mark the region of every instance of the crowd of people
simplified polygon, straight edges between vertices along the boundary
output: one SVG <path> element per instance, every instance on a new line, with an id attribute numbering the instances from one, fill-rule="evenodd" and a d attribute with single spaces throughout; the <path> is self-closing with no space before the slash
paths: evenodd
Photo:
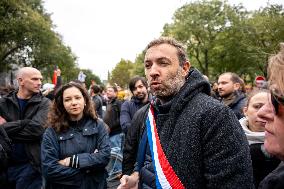
<path id="1" fill-rule="evenodd" d="M 174 39 L 162 37 L 149 42 L 145 50 L 144 64 L 146 77 L 136 76 L 130 79 L 128 88 L 131 93 L 131 98 L 127 98 L 120 86 L 108 84 L 105 89 L 94 83 L 88 88 L 79 80 L 69 81 L 64 85 L 61 76 L 61 71 L 57 68 L 57 84 L 42 84 L 42 76 L 40 71 L 31 67 L 20 68 L 17 73 L 18 87 L 1 87 L 0 102 L 0 189 L 84 189 L 93 188 L 102 189 L 107 188 L 130 189 L 141 188 L 145 189 L 154 188 L 242 188 L 279 189 L 284 187 L 284 104 L 284 44 L 280 43 L 280 51 L 268 59 L 268 82 L 253 88 L 245 83 L 236 73 L 228 72 L 220 74 L 217 80 L 210 83 L 206 77 L 192 66 L 183 45 Z"/>

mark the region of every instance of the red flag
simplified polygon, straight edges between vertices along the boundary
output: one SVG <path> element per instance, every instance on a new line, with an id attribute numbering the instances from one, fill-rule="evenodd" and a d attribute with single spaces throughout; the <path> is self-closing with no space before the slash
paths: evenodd
<path id="1" fill-rule="evenodd" d="M 56 85 L 57 83 L 57 68 L 55 68 L 53 74 L 52 80 L 52 84 Z M 56 65 L 56 67 L 57 67 L 57 66 Z"/>

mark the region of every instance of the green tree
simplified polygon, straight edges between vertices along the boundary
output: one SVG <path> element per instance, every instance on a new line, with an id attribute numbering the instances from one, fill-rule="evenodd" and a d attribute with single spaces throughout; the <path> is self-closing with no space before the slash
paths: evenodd
<path id="1" fill-rule="evenodd" d="M 101 85 L 100 84 L 102 83 L 99 77 L 93 73 L 90 69 L 81 69 L 86 76 L 85 82 L 86 86 L 87 86 L 89 87 L 91 83 L 91 82 L 93 79 L 96 83 L 97 84 Z"/>
<path id="2" fill-rule="evenodd" d="M 223 58 L 227 55 L 225 54 L 219 54 L 225 51 L 226 47 L 220 44 L 219 42 L 225 40 L 227 43 L 226 35 L 233 34 L 230 30 L 235 22 L 239 21 L 241 17 L 241 7 L 232 7 L 225 1 L 216 0 L 210 1 L 202 0 L 204 1 L 198 1 L 185 5 L 176 11 L 173 18 L 174 22 L 171 24 L 165 24 L 163 35 L 166 36 L 171 36 L 183 42 L 187 47 L 188 53 L 191 60 L 192 64 L 199 68 L 204 74 L 209 75 L 209 71 Z M 222 65 L 227 68 L 233 63 L 227 63 L 228 65 Z"/>
<path id="3" fill-rule="evenodd" d="M 284 41 L 284 10 L 282 5 L 272 5 L 268 4 L 267 6 L 258 10 L 252 12 L 248 18 L 244 22 L 241 28 L 241 32 L 246 36 L 242 42 L 247 50 L 248 58 L 250 62 L 255 64 L 259 74 L 266 75 L 266 68 L 269 56 L 275 53 L 276 49 L 279 47 L 279 43 Z"/>
<path id="4" fill-rule="evenodd" d="M 181 41 L 187 46 L 187 50 L 191 63 L 198 68 L 205 74 L 215 79 L 220 73 L 228 71 L 235 72 L 244 77 L 248 75 L 252 78 L 257 74 L 261 74 L 265 73 L 266 63 L 269 56 L 283 39 L 284 33 L 284 28 L 283 7 L 279 5 L 269 5 L 256 11 L 247 11 L 241 4 L 237 6 L 230 6 L 227 1 L 217 0 L 207 1 L 209 0 L 203 0 L 190 3 L 183 6 L 176 11 L 173 18 L 173 23 L 164 25 L 164 30 L 162 35 L 173 37 Z"/>
<path id="5" fill-rule="evenodd" d="M 61 36 L 57 33 L 53 31 L 54 27 L 50 18 L 50 15 L 46 13 L 42 5 L 42 0 L 24 0 L 20 1 L 16 0 L 4 0 L 0 2 L 0 68 L 1 72 L 10 71 L 14 66 L 18 67 L 25 66 L 32 66 L 42 71 L 46 82 L 49 82 L 52 76 L 54 67 L 57 65 L 62 71 L 62 76 L 65 81 L 71 80 L 77 77 L 77 73 L 79 69 L 76 62 L 77 58 L 72 52 L 70 47 L 66 46 L 62 41 Z"/>
<path id="6" fill-rule="evenodd" d="M 145 51 L 144 51 L 138 55 L 135 60 L 133 67 L 133 69 L 131 77 L 136 76 L 141 76 L 145 77 L 144 64 Z"/>
<path id="7" fill-rule="evenodd" d="M 131 77 L 131 74 L 133 67 L 134 64 L 131 61 L 122 59 L 120 61 L 112 71 L 111 74 L 111 78 L 109 82 L 112 84 L 116 84 L 115 83 L 124 88 L 127 86 L 129 81 Z"/>

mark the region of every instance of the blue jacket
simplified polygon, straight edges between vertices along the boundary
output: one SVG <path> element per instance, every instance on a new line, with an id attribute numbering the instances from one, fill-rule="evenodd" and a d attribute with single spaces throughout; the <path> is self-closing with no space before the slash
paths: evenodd
<path id="1" fill-rule="evenodd" d="M 130 101 L 126 101 L 122 104 L 121 108 L 120 121 L 123 133 L 127 133 L 128 128 L 131 126 L 131 120 L 132 120 L 134 115 L 137 111 L 138 110 L 146 104 L 141 103 L 143 102 L 142 101 L 134 97 L 132 97 Z"/>
<path id="2" fill-rule="evenodd" d="M 45 132 L 43 137 L 41 154 L 42 158 L 42 170 L 45 181 L 45 188 L 77 188 L 83 189 L 88 188 L 101 189 L 106 187 L 106 179 L 107 175 L 105 168 L 109 161 L 110 151 L 109 140 L 108 135 L 103 122 L 99 120 L 97 121 L 90 118 L 82 119 L 77 126 L 70 127 L 69 131 L 57 133 L 53 128 L 48 128 Z M 66 167 L 59 164 L 58 161 L 76 154 L 78 156 L 79 164 L 79 168 Z"/>

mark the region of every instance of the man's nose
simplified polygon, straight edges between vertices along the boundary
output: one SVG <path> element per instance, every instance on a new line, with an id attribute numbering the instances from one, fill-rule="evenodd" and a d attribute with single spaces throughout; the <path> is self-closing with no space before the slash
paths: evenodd
<path id="1" fill-rule="evenodd" d="M 149 74 L 151 77 L 155 77 L 159 76 L 159 66 L 156 65 L 158 64 L 153 64 L 150 69 Z"/>

